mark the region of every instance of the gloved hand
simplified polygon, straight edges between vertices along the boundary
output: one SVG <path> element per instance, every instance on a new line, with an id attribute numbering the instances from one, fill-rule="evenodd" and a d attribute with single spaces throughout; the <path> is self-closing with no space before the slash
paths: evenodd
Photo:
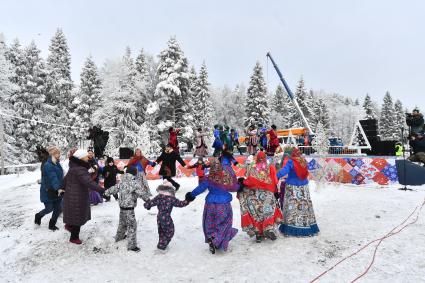
<path id="1" fill-rule="evenodd" d="M 58 192 L 58 196 L 64 196 L 62 195 L 66 192 L 65 191 L 64 189 L 59 189 Z"/>
<path id="2" fill-rule="evenodd" d="M 185 196 L 185 200 L 189 202 L 191 202 L 195 200 L 195 197 L 190 193 L 192 192 L 187 192 Z"/>
<path id="3" fill-rule="evenodd" d="M 280 194 L 277 192 L 275 192 L 274 195 L 277 201 L 278 200 L 280 199 Z"/>
<path id="4" fill-rule="evenodd" d="M 91 167 L 88 171 L 88 173 L 94 173 L 95 171 L 96 170 Z"/>
<path id="5" fill-rule="evenodd" d="M 246 179 L 242 177 L 239 177 L 238 180 L 239 183 L 242 184 L 244 183 L 242 182 Z"/>

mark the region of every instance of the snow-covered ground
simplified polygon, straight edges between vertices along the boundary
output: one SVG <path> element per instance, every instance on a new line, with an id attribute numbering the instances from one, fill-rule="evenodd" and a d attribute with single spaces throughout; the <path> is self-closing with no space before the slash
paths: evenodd
<path id="1" fill-rule="evenodd" d="M 136 213 L 138 224 L 138 241 L 142 251 L 138 253 L 128 252 L 125 242 L 115 243 L 113 238 L 117 227 L 119 207 L 114 200 L 92 208 L 92 221 L 82 227 L 81 236 L 84 245 L 78 246 L 68 243 L 69 233 L 64 230 L 61 217 L 59 221 L 60 231 L 52 232 L 47 229 L 48 217 L 44 218 L 40 227 L 33 225 L 34 214 L 43 207 L 39 200 L 39 186 L 36 182 L 39 171 L 18 176 L 0 176 L 0 255 L 0 282 L 61 282 L 218 282 L 308 282 L 338 261 L 372 240 L 383 236 L 407 217 L 415 207 L 423 202 L 425 195 L 425 187 L 416 188 L 413 192 L 400 191 L 395 188 L 362 187 L 328 184 L 317 186 L 312 183 L 311 190 L 316 215 L 321 232 L 319 236 L 311 238 L 280 238 L 274 242 L 268 241 L 258 244 L 241 231 L 232 242 L 229 252 L 211 255 L 204 243 L 201 222 L 203 206 L 203 196 L 199 197 L 188 208 L 174 208 L 173 215 L 176 226 L 176 233 L 167 251 L 163 253 L 156 251 L 157 238 L 156 209 L 148 211 L 143 208 L 140 201 Z M 378 251 L 374 266 L 359 282 L 425 282 L 425 209 L 416 224 L 410 226 L 400 233 L 384 241 Z M 318 282 L 349 282 L 362 273 L 372 258 L 373 245 L 328 273 Z M 197 182 L 195 178 L 180 179 L 182 187 L 177 196 L 183 199 L 185 192 L 194 188 Z M 240 228 L 239 204 L 236 197 L 233 202 L 235 227 Z M 153 193 L 160 181 L 151 181 L 150 185 Z"/>

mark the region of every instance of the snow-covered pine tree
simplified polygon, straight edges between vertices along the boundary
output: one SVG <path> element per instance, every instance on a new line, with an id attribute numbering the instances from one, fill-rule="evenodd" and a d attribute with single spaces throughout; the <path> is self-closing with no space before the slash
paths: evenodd
<path id="1" fill-rule="evenodd" d="M 4 37 L 0 32 L 0 112 L 6 114 L 13 115 L 14 112 L 10 103 L 10 96 L 16 91 L 20 88 L 10 80 L 14 77 L 14 71 L 13 67 L 11 63 L 5 56 L 6 50 L 6 46 L 4 42 Z M 2 117 L 4 128 L 4 148 L 3 148 L 5 164 L 17 164 L 22 162 L 19 159 L 20 152 L 18 147 L 16 145 L 16 141 L 13 135 L 14 127 L 14 120 L 10 118 L 6 117 Z"/>
<path id="2" fill-rule="evenodd" d="M 312 142 L 312 146 L 316 153 L 316 154 L 320 155 L 324 155 L 328 153 L 329 145 L 330 147 L 329 138 L 327 132 L 324 128 L 320 120 L 317 124 L 315 132 L 315 136 Z"/>
<path id="3" fill-rule="evenodd" d="M 49 54 L 47 58 L 46 68 L 47 72 L 46 89 L 46 102 L 48 109 L 45 114 L 48 116 L 47 120 L 53 123 L 68 125 L 70 124 L 70 114 L 73 107 L 72 103 L 73 99 L 72 88 L 73 90 L 73 83 L 71 77 L 71 58 L 66 38 L 62 30 L 58 29 L 52 39 L 49 48 Z M 49 142 L 56 145 L 65 150 L 72 135 L 72 132 L 68 129 L 55 127 L 50 130 Z"/>
<path id="4" fill-rule="evenodd" d="M 401 101 L 397 99 L 394 105 L 395 115 L 396 115 L 395 128 L 396 129 L 397 139 L 401 141 L 402 139 L 402 134 L 401 132 L 403 128 L 405 138 L 408 133 L 407 132 L 407 127 L 405 113 L 406 113 L 403 108 L 403 105 Z"/>
<path id="5" fill-rule="evenodd" d="M 280 85 L 278 85 L 274 94 L 271 100 L 271 108 L 272 110 L 270 116 L 270 122 L 271 124 L 275 124 L 279 129 L 288 127 L 288 118 L 290 102 L 287 94 L 283 87 Z"/>
<path id="6" fill-rule="evenodd" d="M 80 75 L 80 84 L 79 89 L 73 101 L 74 110 L 72 114 L 71 113 L 73 123 L 71 124 L 82 128 L 75 132 L 75 140 L 81 140 L 86 138 L 88 134 L 86 128 L 94 126 L 93 119 L 94 114 L 101 106 L 101 99 L 100 95 L 101 89 L 101 82 L 96 65 L 91 56 L 89 56 L 86 60 Z"/>
<path id="7" fill-rule="evenodd" d="M 175 37 L 171 37 L 167 44 L 167 48 L 160 53 L 159 58 L 159 62 L 157 72 L 159 81 L 156 87 L 155 95 L 160 107 L 159 117 L 163 122 L 167 120 L 171 121 L 176 127 L 180 127 L 185 126 L 185 104 L 189 98 L 189 88 L 190 86 L 188 64 L 187 60 Z"/>
<path id="8" fill-rule="evenodd" d="M 312 94 L 311 92 L 307 92 L 305 88 L 305 82 L 303 78 L 304 77 L 301 77 L 298 83 L 295 94 L 295 98 L 296 98 L 302 112 L 306 118 L 309 123 L 313 115 L 313 108 L 312 110 L 313 100 Z M 302 119 L 298 114 L 298 120 L 300 122 L 295 124 L 298 126 L 302 126 L 302 127 L 306 126 L 303 123 Z"/>
<path id="9" fill-rule="evenodd" d="M 137 103 L 138 112 L 137 110 L 138 123 L 141 124 L 147 119 L 146 114 L 146 110 L 147 106 L 150 102 L 150 96 L 149 91 L 151 88 L 150 83 L 151 85 L 151 80 L 149 72 L 149 66 L 146 60 L 146 56 L 142 48 L 135 61 L 135 66 L 136 74 L 135 78 L 136 86 L 139 97 Z"/>
<path id="10" fill-rule="evenodd" d="M 310 120 L 312 122 L 312 126 L 314 129 L 314 131 L 316 131 L 317 125 L 320 123 L 323 129 L 328 133 L 330 129 L 330 120 L 328 108 L 322 98 L 316 97 L 314 101 L 313 115 Z"/>
<path id="11" fill-rule="evenodd" d="M 245 126 L 248 126 L 252 124 L 256 125 L 260 124 L 265 125 L 269 125 L 269 120 L 270 112 L 268 104 L 268 99 L 267 90 L 263 75 L 263 71 L 261 66 L 259 62 L 257 61 L 250 79 L 250 83 L 247 92 L 247 96 L 245 108 L 246 112 Z"/>
<path id="12" fill-rule="evenodd" d="M 379 122 L 379 132 L 382 140 L 391 140 L 397 138 L 396 120 L 397 118 L 394 108 L 392 98 L 389 92 L 387 91 L 384 97 L 383 102 L 380 119 Z"/>
<path id="13" fill-rule="evenodd" d="M 366 113 L 365 119 L 376 119 L 377 115 L 376 115 L 373 103 L 369 94 L 366 94 L 366 96 L 363 103 L 363 107 Z"/>
<path id="14" fill-rule="evenodd" d="M 136 83 L 136 72 L 134 63 L 131 55 L 131 51 L 128 46 L 120 64 L 120 72 L 118 78 L 118 91 L 112 94 L 110 98 L 111 100 L 108 104 L 109 106 L 107 110 L 112 123 L 111 126 L 120 128 L 116 137 L 119 144 L 124 147 L 135 147 L 137 144 L 137 134 L 139 127 L 137 120 L 137 101 L 138 99 Z"/>
<path id="15" fill-rule="evenodd" d="M 15 114 L 20 117 L 27 119 L 43 120 L 45 112 L 44 101 L 45 103 L 45 93 L 46 72 L 44 63 L 40 55 L 41 51 L 37 47 L 33 41 L 24 51 L 23 56 L 23 64 L 21 70 L 21 76 L 19 79 L 20 86 L 19 90 L 12 95 L 11 100 Z M 16 139 L 17 145 L 21 150 L 21 162 L 28 163 L 36 161 L 36 152 L 37 146 L 45 146 L 47 133 L 46 125 L 23 120 L 16 120 L 14 134 Z"/>
<path id="16" fill-rule="evenodd" d="M 201 127 L 205 130 L 211 130 L 213 113 L 214 110 L 212 104 L 211 99 L 211 95 L 209 87 L 207 68 L 204 61 L 201 67 L 199 73 L 196 83 L 196 89 L 193 98 L 194 113 L 195 122 L 197 127 Z"/>

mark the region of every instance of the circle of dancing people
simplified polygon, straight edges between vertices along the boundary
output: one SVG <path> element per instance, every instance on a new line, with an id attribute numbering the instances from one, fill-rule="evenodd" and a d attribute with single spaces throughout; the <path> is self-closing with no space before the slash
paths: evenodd
<path id="1" fill-rule="evenodd" d="M 244 164 L 240 164 L 233 155 L 234 147 L 242 154 L 240 139 L 236 130 L 216 125 L 214 129 L 213 156 L 209 158 L 206 142 L 207 133 L 201 128 L 197 129 L 194 156 L 198 157 L 197 161 L 191 165 L 185 163 L 179 153 L 178 137 L 179 129 L 169 128 L 169 141 L 158 158 L 152 161 L 145 157 L 140 149 L 136 149 L 134 154 L 122 171 L 118 169 L 112 157 L 106 157 L 105 167 L 101 168 L 92 151 L 73 149 L 69 152 L 64 167 L 59 163 L 61 152 L 57 147 L 48 147 L 41 168 L 40 200 L 45 208 L 35 215 L 35 224 L 40 226 L 43 217 L 53 211 L 48 227 L 53 231 L 60 229 L 56 226 L 59 215 L 63 212 L 63 221 L 66 229 L 70 234 L 69 242 L 79 245 L 83 243 L 80 237 L 81 227 L 91 219 L 91 206 L 106 201 L 110 201 L 112 195 L 120 206 L 119 222 L 115 238 L 116 242 L 127 239 L 127 249 L 136 252 L 140 251 L 137 245 L 137 223 L 134 210 L 140 197 L 146 210 L 157 207 L 158 249 L 165 250 L 172 239 L 175 231 L 172 213 L 173 207 L 185 207 L 194 201 L 203 193 L 207 191 L 202 219 L 202 225 L 205 241 L 211 253 L 215 254 L 217 250 L 227 251 L 230 242 L 239 231 L 233 227 L 233 212 L 231 204 L 234 194 L 239 201 L 242 231 L 259 243 L 267 240 L 276 241 L 279 233 L 285 236 L 307 237 L 319 234 L 309 190 L 308 169 L 307 162 L 298 149 L 293 147 L 280 148 L 278 137 L 274 124 L 270 129 L 250 127 L 246 132 L 246 143 L 249 156 Z M 198 177 L 198 186 L 185 194 L 182 200 L 175 197 L 181 185 L 175 181 L 177 162 L 187 169 L 194 169 Z M 153 198 L 147 181 L 146 170 L 148 166 L 155 167 L 160 164 L 159 174 L 164 182 L 156 188 L 157 195 Z M 279 147 L 282 157 L 276 163 L 274 156 Z M 234 170 L 235 166 L 244 176 L 238 178 Z M 98 184 L 101 174 L 104 178 L 103 187 Z"/>

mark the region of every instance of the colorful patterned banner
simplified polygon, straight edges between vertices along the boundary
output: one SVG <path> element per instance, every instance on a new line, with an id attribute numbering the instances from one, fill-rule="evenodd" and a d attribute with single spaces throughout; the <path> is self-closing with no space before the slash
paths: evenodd
<path id="1" fill-rule="evenodd" d="M 310 179 L 318 181 L 346 183 L 354 184 L 358 185 L 363 184 L 370 184 L 375 183 L 381 185 L 385 185 L 398 183 L 398 178 L 395 163 L 396 158 L 390 157 L 306 157 L 308 163 L 310 174 Z M 177 162 L 177 178 L 182 177 L 196 177 L 195 169 L 188 169 L 183 167 Z M 153 168 L 148 166 L 146 170 L 147 178 L 150 180 L 160 179 L 159 173 L 160 164 Z M 121 169 L 127 164 L 128 160 L 116 160 L 115 163 Z M 243 176 L 245 172 L 243 168 L 234 167 L 237 176 Z M 235 156 L 236 160 L 241 164 L 245 163 L 247 156 Z M 190 158 L 185 160 L 186 164 L 192 165 L 198 160 Z"/>

